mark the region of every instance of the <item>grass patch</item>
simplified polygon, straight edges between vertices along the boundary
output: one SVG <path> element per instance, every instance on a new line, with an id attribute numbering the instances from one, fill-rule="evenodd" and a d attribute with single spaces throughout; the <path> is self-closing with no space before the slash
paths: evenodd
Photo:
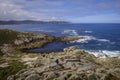
<path id="1" fill-rule="evenodd" d="M 28 66 L 24 65 L 25 64 L 20 62 L 14 61 L 9 63 L 10 66 L 5 68 L 0 68 L 0 80 L 7 80 L 7 77 L 11 75 L 15 74 L 22 69 L 26 68 Z"/>
<path id="2" fill-rule="evenodd" d="M 3 29 L 0 29 L 0 46 L 6 43 L 13 43 L 13 41 L 18 37 L 16 36 L 20 33 L 15 31 L 5 29 L 1 30 Z"/>
<path id="3" fill-rule="evenodd" d="M 0 56 L 3 56 L 4 55 L 1 50 L 0 48 Z"/>
<path id="4" fill-rule="evenodd" d="M 105 61 L 101 61 L 101 64 L 106 68 L 114 68 L 112 69 L 116 68 L 120 68 L 120 59 L 118 58 L 111 58 L 107 59 Z"/>
<path id="5" fill-rule="evenodd" d="M 96 57 L 95 56 L 84 51 L 80 51 L 76 52 L 76 57 L 80 59 L 84 59 L 90 61 L 90 62 L 94 62 L 95 64 Z"/>
<path id="6" fill-rule="evenodd" d="M 29 54 L 29 56 L 28 54 L 29 58 L 34 58 L 38 56 L 38 54 Z"/>
<path id="7" fill-rule="evenodd" d="M 65 38 L 61 38 L 60 41 L 63 42 L 67 42 L 74 41 L 79 39 L 83 39 L 82 38 L 76 37 L 63 37 Z"/>
<path id="8" fill-rule="evenodd" d="M 33 42 L 29 43 L 30 44 L 22 45 L 17 47 L 18 49 L 24 52 L 25 51 L 29 49 L 39 48 L 43 47 L 47 44 L 53 42 L 54 42 L 55 38 L 52 36 L 47 36 L 45 39 Z"/>

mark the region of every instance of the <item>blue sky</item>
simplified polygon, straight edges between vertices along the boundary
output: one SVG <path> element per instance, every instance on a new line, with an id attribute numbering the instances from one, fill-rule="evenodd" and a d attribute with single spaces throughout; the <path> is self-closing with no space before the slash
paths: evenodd
<path id="1" fill-rule="evenodd" d="M 73 22 L 82 23 L 120 23 L 120 0 L 0 0 L 0 20 L 35 20 L 51 21 L 56 20 L 61 20 Z"/>

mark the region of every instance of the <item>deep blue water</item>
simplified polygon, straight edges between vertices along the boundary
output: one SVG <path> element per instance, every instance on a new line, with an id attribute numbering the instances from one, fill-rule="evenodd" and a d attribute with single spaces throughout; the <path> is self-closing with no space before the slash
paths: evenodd
<path id="1" fill-rule="evenodd" d="M 13 25 L 0 25 L 0 28 L 11 29 L 24 32 L 28 32 L 41 33 L 45 33 L 56 36 L 56 37 L 71 36 L 85 36 L 86 38 L 86 40 L 79 40 L 74 42 L 66 43 L 68 44 L 60 43 L 55 43 L 49 44 L 43 48 L 41 49 L 38 48 L 38 49 L 31 50 L 31 52 L 45 52 L 62 51 L 64 47 L 65 48 L 71 46 L 76 46 L 77 48 L 84 49 L 88 51 L 90 51 L 96 53 L 101 53 L 120 56 L 120 24 L 101 24 L 103 23 L 97 24 L 98 23 L 94 24 L 29 24 Z"/>

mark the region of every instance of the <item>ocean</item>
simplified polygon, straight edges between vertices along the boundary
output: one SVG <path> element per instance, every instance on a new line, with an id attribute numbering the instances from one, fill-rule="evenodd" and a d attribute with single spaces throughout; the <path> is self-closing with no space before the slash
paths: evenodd
<path id="1" fill-rule="evenodd" d="M 49 44 L 42 48 L 38 48 L 30 50 L 28 51 L 31 52 L 38 52 L 36 53 L 43 52 L 56 52 L 63 51 L 64 48 L 71 46 L 75 46 L 80 49 L 83 49 L 88 52 L 102 58 L 106 57 L 106 55 L 110 57 L 113 57 L 120 56 L 120 24 L 114 23 L 80 23 L 82 24 L 74 23 L 70 23 L 66 24 L 30 24 L 8 25 L 0 25 L 0 29 L 10 29 L 23 32 L 43 33 L 44 33 L 58 37 L 62 37 L 66 36 L 70 37 L 79 36 L 83 36 L 86 38 L 84 39 L 75 41 L 67 43 L 56 42 Z"/>

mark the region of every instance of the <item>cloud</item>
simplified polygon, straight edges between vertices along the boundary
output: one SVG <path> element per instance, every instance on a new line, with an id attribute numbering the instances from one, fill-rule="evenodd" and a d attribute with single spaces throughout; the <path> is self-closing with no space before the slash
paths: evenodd
<path id="1" fill-rule="evenodd" d="M 85 17 L 90 16 L 106 14 L 115 14 L 120 15 L 120 4 L 119 6 L 120 0 L 0 0 L 0 20 L 22 20 L 26 19 L 39 20 L 71 20 Z"/>
<path id="2" fill-rule="evenodd" d="M 54 10 L 44 9 L 45 4 L 46 5 L 50 5 L 48 6 L 53 5 L 58 5 L 62 3 L 57 2 L 59 3 L 53 2 L 53 3 L 43 0 L 39 1 L 39 0 L 34 1 L 30 0 L 30 2 L 25 0 L 18 0 L 20 1 L 16 0 L 0 0 L 1 4 L 0 2 L 0 20 L 25 20 L 29 19 L 34 20 L 60 20 L 63 18 L 58 18 L 54 16 L 49 15 L 48 13 L 58 10 L 56 9 L 57 10 L 53 9 Z M 43 10 L 42 8 L 43 6 Z"/>
<path id="3" fill-rule="evenodd" d="M 29 19 L 33 16 L 30 17 L 28 14 L 30 13 L 28 11 L 22 10 L 22 6 L 18 5 L 15 4 L 9 1 L 5 0 L 6 1 L 0 1 L 1 2 L 0 5 L 0 20 L 9 20 L 13 19 L 14 20 L 18 20 Z"/>

